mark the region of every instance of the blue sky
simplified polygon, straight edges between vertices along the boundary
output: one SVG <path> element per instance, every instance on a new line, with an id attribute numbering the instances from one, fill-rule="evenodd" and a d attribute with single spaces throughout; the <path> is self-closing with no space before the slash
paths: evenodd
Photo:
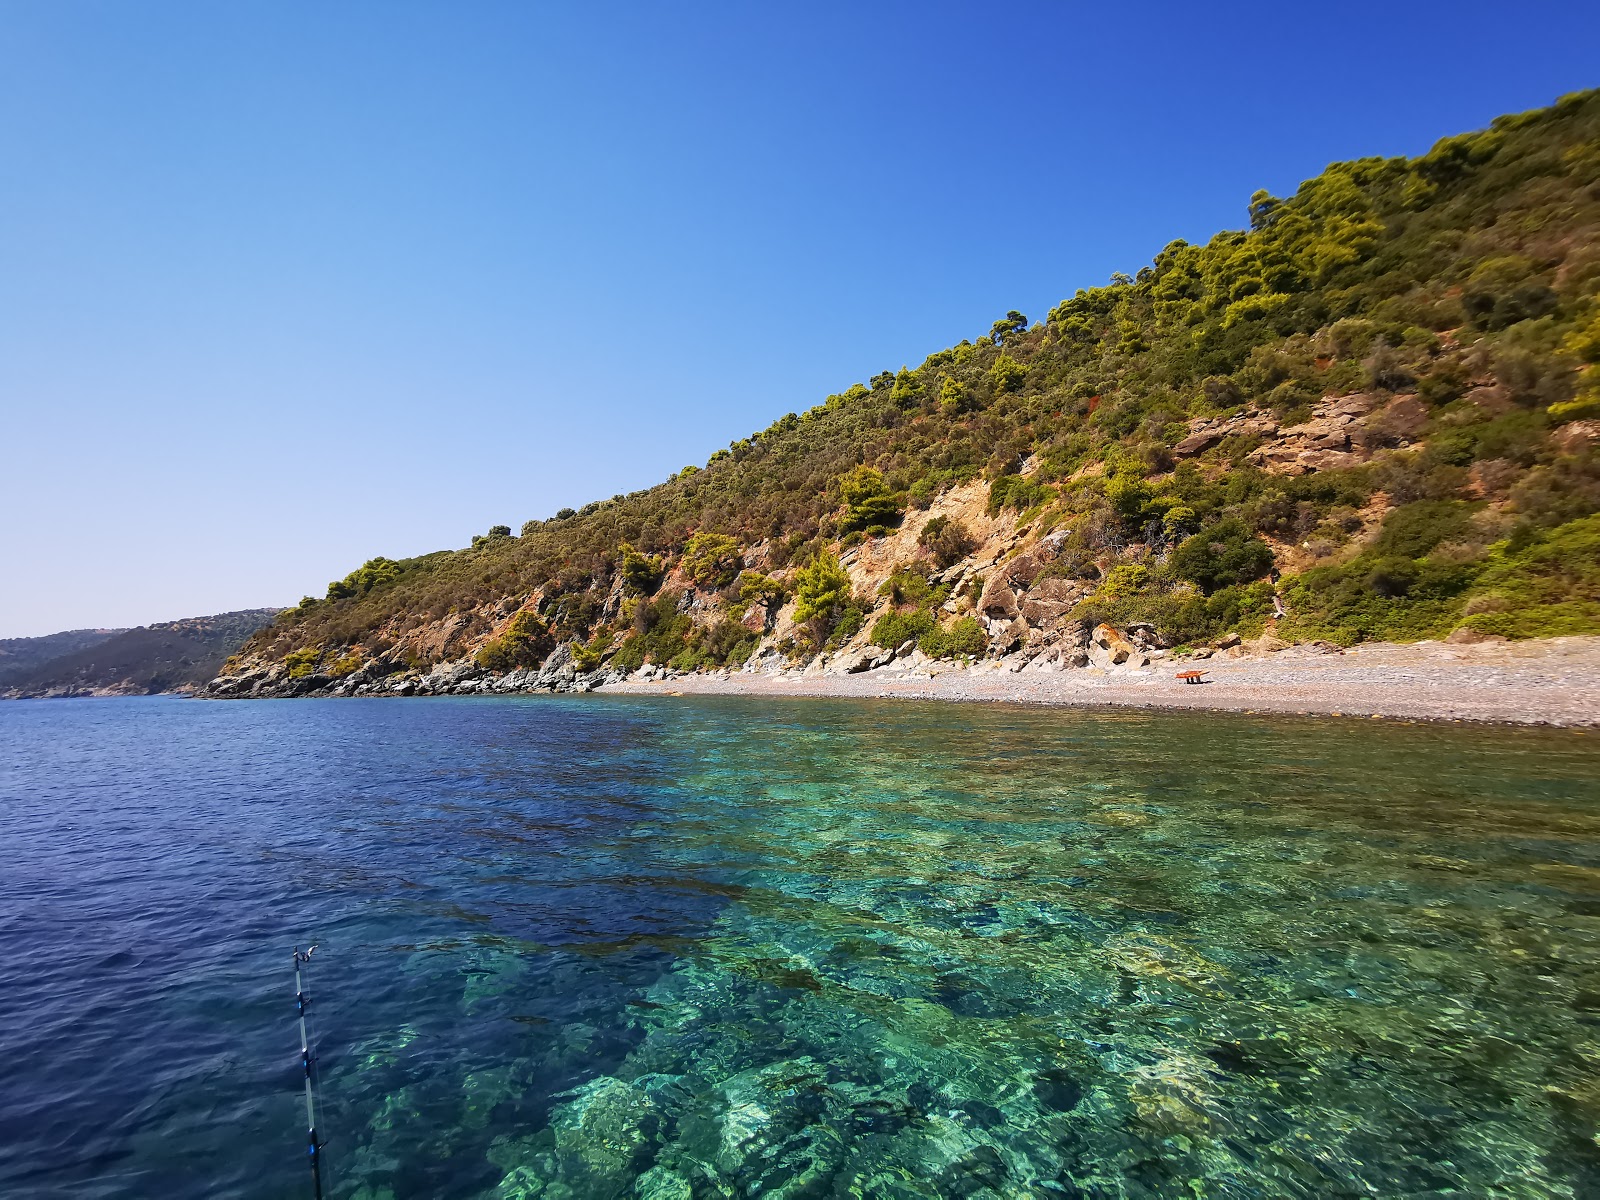
<path id="1" fill-rule="evenodd" d="M 637 488 L 858 380 L 981 332 L 1013 306 L 1036 318 L 1073 290 L 1137 268 L 1169 241 L 1241 225 L 1252 189 L 1284 192 L 1338 158 L 1422 152 L 1437 138 L 1599 83 L 1600 10 L 1574 4 L 1273 6 L 1008 4 L 130 4 L 0 3 L 0 638 L 294 602 L 376 553 L 395 557 L 465 544 L 473 533 Z"/>

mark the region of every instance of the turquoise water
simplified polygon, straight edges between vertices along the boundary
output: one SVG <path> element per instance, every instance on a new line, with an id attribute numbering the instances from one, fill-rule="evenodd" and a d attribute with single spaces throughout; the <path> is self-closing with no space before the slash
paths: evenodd
<path id="1" fill-rule="evenodd" d="M 575 697 L 363 702 L 23 702 L 0 707 L 0 836 L 10 856 L 0 880 L 0 1054 L 0 1192 L 8 1196 L 307 1196 L 287 952 L 294 941 L 321 940 L 309 974 L 322 1067 L 330 1194 L 342 1197 L 820 1197 L 1585 1196 L 1600 1192 L 1600 742 L 1585 734 L 1200 714 L 1094 713 L 895 703 Z"/>

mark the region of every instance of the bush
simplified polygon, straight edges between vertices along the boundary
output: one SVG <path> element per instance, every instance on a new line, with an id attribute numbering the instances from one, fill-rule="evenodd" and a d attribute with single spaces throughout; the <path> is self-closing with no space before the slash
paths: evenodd
<path id="1" fill-rule="evenodd" d="M 363 596 L 382 584 L 390 582 L 400 575 L 400 567 L 398 563 L 381 556 L 369 560 L 342 580 L 329 583 L 326 598 L 333 600 Z"/>
<path id="2" fill-rule="evenodd" d="M 594 670 L 600 666 L 605 654 L 610 649 L 615 636 L 609 631 L 603 631 L 595 636 L 588 644 L 584 645 L 574 643 L 572 647 L 572 661 L 577 671 L 586 673 Z"/>
<path id="3" fill-rule="evenodd" d="M 492 671 L 504 671 L 540 665 L 554 647 L 555 642 L 548 623 L 535 612 L 525 609 L 516 614 L 503 632 L 485 643 L 476 653 L 475 659 L 480 666 Z"/>
<path id="4" fill-rule="evenodd" d="M 289 678 L 304 678 L 314 673 L 317 664 L 321 657 L 321 647 L 306 647 L 287 654 L 284 659 Z"/>
<path id="5" fill-rule="evenodd" d="M 897 375 L 891 393 L 891 399 L 900 407 L 915 408 L 923 391 L 921 381 L 910 371 L 903 367 Z"/>
<path id="6" fill-rule="evenodd" d="M 956 621 L 948 628 L 935 627 L 921 637 L 918 642 L 919 649 L 930 658 L 948 658 L 963 655 L 975 657 L 983 654 L 987 650 L 988 639 L 982 625 L 973 617 L 965 617 Z"/>
<path id="7" fill-rule="evenodd" d="M 334 678 L 343 678 L 353 673 L 361 667 L 363 660 L 359 651 L 351 651 L 337 660 L 330 666 L 328 673 Z"/>
<path id="8" fill-rule="evenodd" d="M 780 581 L 754 571 L 747 571 L 740 577 L 739 600 L 746 604 L 757 603 L 770 607 L 781 602 L 785 594 L 784 586 Z"/>
<path id="9" fill-rule="evenodd" d="M 951 415 L 962 412 L 967 406 L 967 391 L 954 377 L 946 376 L 942 382 L 938 398 L 941 409 Z"/>
<path id="10" fill-rule="evenodd" d="M 843 609 L 852 598 L 851 581 L 835 556 L 823 552 L 817 555 L 810 564 L 796 575 L 796 603 L 794 618 L 797 623 L 808 625 L 817 644 L 821 645 Z"/>
<path id="11" fill-rule="evenodd" d="M 1459 501 L 1443 500 L 1420 500 L 1402 506 L 1389 513 L 1373 546 L 1373 553 L 1384 556 L 1410 558 L 1421 558 L 1443 542 L 1463 539 L 1471 533 L 1473 506 Z"/>
<path id="12" fill-rule="evenodd" d="M 920 609 L 909 613 L 889 612 L 880 617 L 874 624 L 870 635 L 872 644 L 889 649 L 896 648 L 908 640 L 918 640 L 937 627 L 933 617 L 927 610 Z"/>
<path id="13" fill-rule="evenodd" d="M 1055 494 L 1049 486 L 1016 474 L 1004 474 L 992 480 L 989 487 L 988 510 L 992 516 L 1007 508 L 1024 511 L 1044 502 Z"/>
<path id="14" fill-rule="evenodd" d="M 621 573 L 625 590 L 634 595 L 645 596 L 653 594 L 660 584 L 665 572 L 661 558 L 647 556 L 637 551 L 633 546 L 625 542 L 619 548 Z"/>
<path id="15" fill-rule="evenodd" d="M 988 373 L 996 393 L 1005 393 L 1013 391 L 1020 387 L 1027 374 L 1027 367 L 1003 352 L 996 360 Z"/>
<path id="16" fill-rule="evenodd" d="M 700 531 L 691 537 L 683 553 L 682 564 L 686 576 L 697 585 L 716 588 L 724 587 L 736 577 L 741 561 L 737 544 L 728 536 Z"/>
<path id="17" fill-rule="evenodd" d="M 1196 584 L 1209 593 L 1228 586 L 1247 583 L 1263 577 L 1271 571 L 1275 559 L 1266 543 L 1255 537 L 1243 521 L 1236 518 L 1228 518 L 1214 524 L 1182 542 L 1171 556 L 1169 567 L 1175 575 Z"/>
<path id="18" fill-rule="evenodd" d="M 1512 550 L 1508 542 L 1493 547 L 1488 564 L 1475 583 L 1473 601 L 1493 598 L 1499 611 L 1486 611 L 1467 616 L 1461 623 L 1481 631 L 1514 638 L 1586 634 L 1600 630 L 1600 515 L 1592 515 L 1561 526 L 1520 549 Z"/>
<path id="19" fill-rule="evenodd" d="M 948 568 L 972 552 L 977 543 L 967 526 L 957 519 L 942 515 L 930 519 L 918 534 L 918 543 L 930 556 L 940 569 Z"/>
<path id="20" fill-rule="evenodd" d="M 870 467 L 858 466 L 841 480 L 840 491 L 846 507 L 845 517 L 839 527 L 841 534 L 859 531 L 871 535 L 886 533 L 899 519 L 900 509 L 883 475 Z"/>

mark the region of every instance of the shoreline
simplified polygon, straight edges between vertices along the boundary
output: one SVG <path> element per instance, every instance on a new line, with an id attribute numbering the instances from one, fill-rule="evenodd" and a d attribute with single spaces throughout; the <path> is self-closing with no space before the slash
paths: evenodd
<path id="1" fill-rule="evenodd" d="M 1303 645 L 1272 653 L 1200 661 L 1158 660 L 1143 670 L 1008 671 L 1003 664 L 948 665 L 909 670 L 886 668 L 854 675 L 791 672 L 773 674 L 717 673 L 605 684 L 597 692 L 625 695 L 724 695 L 811 698 L 829 697 L 1199 710 L 1586 728 L 1600 726 L 1600 637 L 1587 636 L 1461 645 L 1432 642 L 1402 644 L 1370 643 L 1331 653 Z M 1193 686 L 1174 678 L 1177 670 L 1204 669 L 1207 682 Z"/>

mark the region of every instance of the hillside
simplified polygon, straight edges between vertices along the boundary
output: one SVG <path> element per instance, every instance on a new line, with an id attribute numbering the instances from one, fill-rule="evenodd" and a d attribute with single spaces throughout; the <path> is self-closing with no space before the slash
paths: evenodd
<path id="1" fill-rule="evenodd" d="M 31 638 L 0 639 L 0 691 L 52 660 L 95 646 L 124 631 L 120 629 L 85 629 L 68 631 Z"/>
<path id="2" fill-rule="evenodd" d="M 261 609 L 198 617 L 113 632 L 84 646 L 77 634 L 51 635 L 80 642 L 74 649 L 9 676 L 0 685 L 0 695 L 10 698 L 153 694 L 194 688 L 212 678 L 223 663 L 247 638 L 271 622 L 279 610 Z"/>
<path id="3" fill-rule="evenodd" d="M 1425 156 L 1338 162 L 1285 198 L 1254 194 L 1247 229 L 1222 231 L 1203 246 L 1174 242 L 1138 271 L 1074 293 L 1038 322 L 1012 311 L 987 332 L 828 397 L 649 489 L 479 536 L 468 548 L 403 561 L 375 558 L 251 638 L 214 695 L 584 686 L 656 665 L 675 671 L 810 662 L 812 670 L 866 670 L 894 655 L 1004 657 L 1021 670 L 1120 665 L 1156 647 L 1202 648 L 1244 637 L 1281 642 L 1535 637 L 1600 631 L 1600 91 L 1442 140 Z"/>

